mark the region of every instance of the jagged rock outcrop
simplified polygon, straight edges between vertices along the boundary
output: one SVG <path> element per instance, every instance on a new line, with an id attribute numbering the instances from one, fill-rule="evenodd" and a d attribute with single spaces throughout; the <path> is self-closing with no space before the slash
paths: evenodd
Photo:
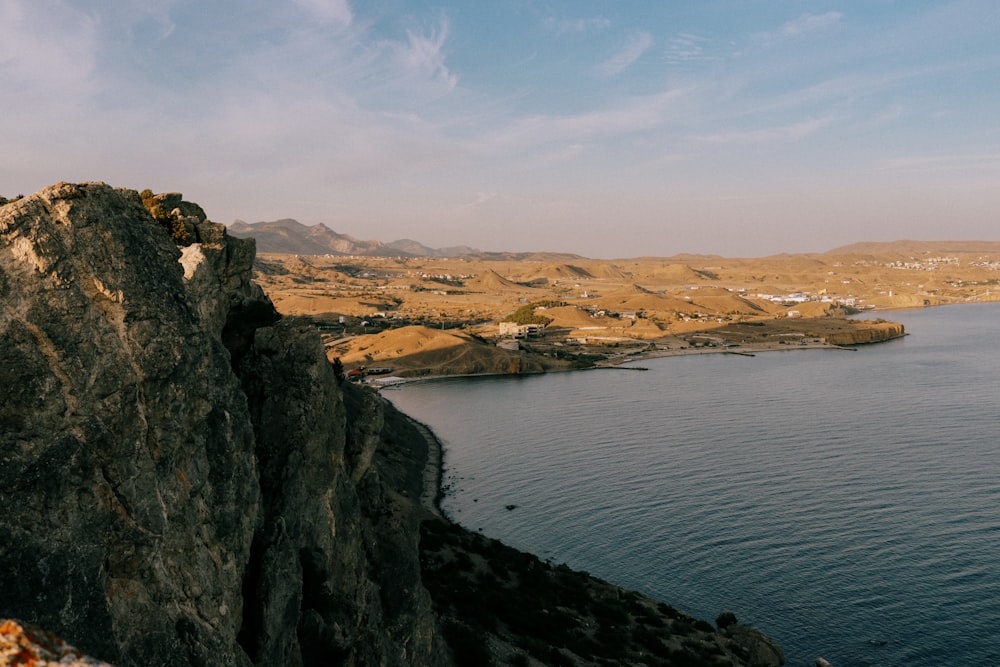
<path id="1" fill-rule="evenodd" d="M 408 519 L 364 462 L 364 451 L 344 459 L 349 437 L 341 393 L 318 340 L 291 323 L 279 323 L 271 304 L 250 281 L 254 242 L 231 239 L 197 207 L 169 197 L 195 238 L 182 252 L 152 219 L 136 192 L 96 183 L 60 184 L 0 208 L 0 505 L 0 568 L 7 574 L 0 595 L 0 617 L 16 617 L 56 632 L 89 654 L 120 665 L 184 665 L 317 664 L 331 658 L 343 664 L 437 664 L 443 659 L 426 593 L 419 584 L 415 530 L 384 545 L 371 545 Z"/>

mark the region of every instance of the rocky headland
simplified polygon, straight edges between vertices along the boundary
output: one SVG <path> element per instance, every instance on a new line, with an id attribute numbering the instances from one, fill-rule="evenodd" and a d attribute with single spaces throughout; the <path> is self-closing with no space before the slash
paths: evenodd
<path id="1" fill-rule="evenodd" d="M 60 183 L 0 208 L 0 566 L 5 575 L 0 592 L 0 619 L 12 619 L 56 633 L 85 654 L 116 665 L 241 665 L 662 664 L 779 665 L 781 651 L 764 636 L 721 616 L 718 628 L 594 578 L 550 565 L 450 524 L 423 505 L 429 449 L 427 434 L 372 392 L 342 382 L 312 324 L 279 315 L 253 279 L 254 241 L 234 238 L 177 194 L 153 195 L 96 183 Z"/>

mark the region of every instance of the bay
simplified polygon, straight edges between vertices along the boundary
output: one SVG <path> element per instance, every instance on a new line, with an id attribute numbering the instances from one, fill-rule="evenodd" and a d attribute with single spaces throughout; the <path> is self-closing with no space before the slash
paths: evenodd
<path id="1" fill-rule="evenodd" d="M 556 562 L 563 562 L 711 621 L 725 607 L 784 646 L 788 665 L 811 665 L 819 655 L 837 665 L 1000 665 L 1000 356 L 996 346 L 1000 306 L 984 304 L 892 312 L 890 319 L 905 323 L 909 337 L 851 351 L 782 351 L 748 357 L 717 354 L 644 360 L 645 372 L 615 369 L 521 377 L 455 378 L 404 385 L 384 393 L 399 409 L 430 426 L 442 441 L 448 493 L 442 509 L 460 524 Z"/>

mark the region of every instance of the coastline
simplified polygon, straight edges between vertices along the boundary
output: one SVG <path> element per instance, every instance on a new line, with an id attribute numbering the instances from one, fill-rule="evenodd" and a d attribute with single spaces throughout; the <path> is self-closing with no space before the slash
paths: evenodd
<path id="1" fill-rule="evenodd" d="M 441 506 L 445 495 L 444 444 L 430 426 L 401 411 L 397 411 L 420 435 L 425 456 L 421 473 L 422 485 L 419 502 L 428 520 L 425 526 L 450 526 L 451 528 L 422 528 L 422 536 L 427 531 L 466 535 L 460 542 L 474 539 L 484 541 L 478 557 L 487 559 L 495 557 L 502 545 L 465 528 L 446 514 Z M 638 354 L 625 354 L 589 368 L 568 370 L 593 370 L 598 369 L 647 370 L 627 365 L 645 359 L 708 354 L 729 354 L 753 356 L 758 353 L 794 350 L 824 350 L 855 351 L 855 348 L 824 343 L 811 343 L 803 345 L 786 345 L 778 343 L 758 343 L 742 346 L 737 350 L 723 348 L 647 349 Z M 719 638 L 712 641 L 734 641 L 755 658 L 752 664 L 774 666 L 785 664 L 784 652 L 779 644 L 761 631 L 751 627 L 739 625 L 714 628 L 710 624 L 688 617 L 697 630 Z M 587 580 L 586 587 L 605 586 L 616 600 L 636 595 L 609 581 L 592 580 L 584 573 L 579 576 Z M 516 651 L 512 638 L 490 635 L 488 642 L 498 654 L 513 655 Z M 448 377 L 489 377 L 501 374 L 478 374 L 427 377 L 404 381 L 426 381 Z M 667 602 L 652 600 L 650 604 L 677 614 Z M 436 575 L 432 574 L 427 584 L 433 595 L 442 595 L 438 586 L 431 582 Z M 578 622 L 587 618 L 585 611 L 577 609 L 572 612 Z M 448 571 L 447 580 L 460 576 L 451 570 L 457 566 L 453 562 Z M 455 619 L 448 617 L 445 611 L 445 622 L 454 623 Z M 574 589 L 584 585 L 574 579 Z M 538 560 L 535 556 L 527 555 L 523 558 Z M 449 548 L 470 549 L 453 545 Z M 381 388 L 391 389 L 394 383 Z M 437 538 L 428 538 L 433 545 Z M 485 585 L 477 579 L 477 586 Z M 693 632 L 685 628 L 682 633 Z"/>
<path id="2" fill-rule="evenodd" d="M 393 368 L 383 368 L 377 378 L 358 378 L 367 385 L 380 389 L 410 382 L 459 377 L 521 376 L 545 373 L 625 367 L 633 362 L 646 359 L 701 354 L 731 354 L 751 357 L 766 351 L 811 350 L 853 350 L 857 346 L 886 342 L 907 336 L 904 325 L 880 318 L 853 320 L 846 318 L 782 318 L 777 320 L 738 322 L 682 334 L 673 333 L 650 338 L 636 338 L 587 343 L 585 339 L 578 340 L 560 329 L 551 336 L 540 336 L 527 341 L 507 356 L 490 357 L 485 341 L 464 343 L 470 354 L 453 354 L 449 358 L 416 349 L 408 348 L 405 336 L 401 335 L 394 349 L 396 357 L 377 357 L 380 362 L 392 363 L 393 358 L 398 359 L 399 375 L 385 376 Z"/>
<path id="3" fill-rule="evenodd" d="M 594 368 L 608 367 L 613 368 L 622 367 L 623 364 L 646 359 L 712 354 L 730 354 L 742 356 L 753 356 L 759 353 L 801 350 L 829 350 L 854 351 L 853 347 L 823 343 L 812 343 L 793 345 L 785 345 L 778 343 L 756 343 L 743 345 L 736 349 L 732 348 L 699 348 L 646 350 L 634 355 L 624 355 L 628 358 L 613 359 L 594 366 Z M 877 342 L 887 342 L 900 336 Z M 861 344 L 873 344 L 871 343 L 857 343 Z"/>
<path id="4" fill-rule="evenodd" d="M 555 373 L 616 369 L 621 370 L 648 370 L 625 365 L 649 359 L 716 354 L 728 354 L 754 357 L 757 353 L 809 350 L 856 351 L 855 347 L 827 344 L 783 345 L 779 343 L 759 343 L 743 346 L 739 350 L 714 348 L 698 348 L 645 350 L 638 354 L 627 354 L 587 368 L 552 370 L 529 374 L 536 375 Z M 449 522 L 454 523 L 443 510 L 442 504 L 445 494 L 443 483 L 445 473 L 444 460 L 444 446 L 431 427 L 400 410 L 401 415 L 420 433 L 426 453 L 426 457 L 422 474 L 423 485 L 420 502 L 425 509 L 435 516 Z M 446 374 L 415 378 L 395 378 L 392 383 L 383 385 L 373 384 L 369 385 L 378 393 L 403 384 L 419 383 L 445 379 L 502 377 L 510 374 L 492 373 L 472 374 Z M 880 342 L 899 339 L 909 334 L 904 334 Z M 877 343 L 860 343 L 866 346 Z"/>
<path id="5" fill-rule="evenodd" d="M 472 540 L 468 535 L 478 535 L 465 528 L 442 509 L 442 502 L 449 490 L 445 482 L 444 444 L 430 426 L 400 412 L 412 425 L 423 441 L 421 447 L 426 450 L 421 477 L 424 485 L 420 497 L 421 507 L 428 511 L 429 526 L 440 526 L 440 520 L 454 529 L 430 528 L 426 530 L 450 531 L 456 535 L 467 535 L 460 540 Z M 592 370 L 596 368 L 615 368 L 623 370 L 640 370 L 634 366 L 644 359 L 660 358 L 701 354 L 731 354 L 751 356 L 765 352 L 797 350 L 823 350 L 856 351 L 856 347 L 814 342 L 803 344 L 784 344 L 777 342 L 758 342 L 734 348 L 715 347 L 680 349 L 646 349 L 618 355 L 601 365 L 579 370 Z M 501 374 L 469 374 L 461 376 L 442 376 L 415 378 L 411 381 L 425 381 L 447 377 L 488 377 Z M 498 547 L 489 542 L 482 554 L 495 553 Z M 455 567 L 453 562 L 445 568 L 448 582 L 454 574 L 450 569 Z M 902 338 L 909 334 L 902 332 L 880 342 Z M 495 646 L 499 640 L 491 636 L 489 642 Z M 437 589 L 433 589 L 435 595 L 440 594 Z M 867 342 L 856 345 L 873 345 Z M 489 540 L 484 537 L 478 539 Z"/>
<path id="6" fill-rule="evenodd" d="M 792 357 L 786 356 L 782 357 L 778 356 L 762 357 L 760 361 L 766 366 L 773 366 L 784 369 L 783 378 L 802 373 L 802 368 L 817 365 L 847 369 L 854 367 L 861 368 L 882 368 L 881 362 L 884 361 L 887 370 L 893 370 L 903 365 L 911 368 L 915 366 L 918 368 L 928 361 L 928 352 L 931 358 L 939 351 L 947 347 L 959 350 L 964 361 L 976 368 L 987 365 L 979 355 L 983 355 L 981 346 L 967 346 L 964 351 L 960 342 L 956 346 L 957 339 L 950 338 L 953 327 L 957 332 L 958 323 L 970 319 L 977 322 L 984 321 L 981 317 L 997 312 L 989 309 L 986 313 L 970 309 L 946 314 L 933 313 L 941 316 L 934 320 L 918 318 L 916 314 L 911 315 L 912 320 L 903 318 L 912 336 L 909 340 L 901 341 L 894 345 L 882 348 L 873 348 L 863 349 L 853 357 L 821 356 Z M 684 367 L 691 369 L 690 373 L 700 375 L 706 378 L 711 378 L 717 373 L 724 377 L 730 374 L 738 375 L 743 373 L 743 369 L 752 372 L 761 365 L 733 360 L 729 363 L 720 357 L 714 357 L 706 360 L 698 361 L 678 362 Z M 808 642 L 820 647 L 819 652 L 829 658 L 834 659 L 843 654 L 850 654 L 855 657 L 859 654 L 867 651 L 872 653 L 883 652 L 887 655 L 892 651 L 900 651 L 899 647 L 894 648 L 890 646 L 886 648 L 874 641 L 869 644 L 865 643 L 866 635 L 861 635 L 861 639 L 854 645 L 849 641 L 852 637 L 845 641 L 838 637 L 836 650 L 820 642 Z M 478 381 L 473 385 L 463 381 L 458 381 L 442 388 L 450 395 L 467 393 L 465 387 L 478 386 L 479 392 L 487 394 L 495 390 L 506 392 L 508 387 L 516 387 L 520 385 L 532 385 L 537 383 L 516 381 L 484 384 Z M 801 648 L 793 644 L 800 639 L 790 640 L 789 636 L 796 636 L 790 633 L 787 637 L 783 630 L 779 632 L 778 627 L 769 621 L 763 621 L 758 615 L 757 620 L 762 628 L 770 629 L 778 633 L 777 635 L 786 646 L 786 650 L 793 650 L 798 652 L 792 664 L 806 664 L 801 658 Z M 450 493 L 447 499 L 449 510 L 458 521 L 467 521 L 463 518 L 465 510 L 459 513 L 459 509 L 466 506 L 461 498 L 472 498 L 460 491 Z M 655 376 L 626 376 L 608 376 L 608 382 L 613 381 L 614 385 L 619 388 L 624 383 L 628 385 L 639 383 L 644 383 L 648 380 L 656 381 Z M 625 366 L 644 365 L 649 365 L 656 375 L 673 374 L 675 367 L 673 363 L 665 362 L 649 362 L 645 364 L 639 362 Z M 476 523 L 481 520 L 477 517 L 469 522 L 470 526 L 484 526 L 487 535 L 499 536 L 499 529 L 490 527 L 484 523 Z M 561 380 L 557 378 L 550 378 L 556 385 L 567 387 L 576 383 L 571 377 L 563 376 Z M 475 440 L 470 441 L 459 435 L 457 440 L 453 443 L 445 430 L 441 430 L 449 440 L 449 447 L 454 444 L 469 443 L 475 443 Z M 658 592 L 659 596 L 669 602 L 676 599 L 672 591 L 668 589 L 664 592 Z M 755 613 L 765 612 L 771 605 L 746 605 Z M 888 637 L 889 629 L 871 636 L 881 642 L 884 637 Z M 844 433 L 859 431 L 845 420 L 844 425 Z M 438 387 L 433 386 L 422 388 L 413 388 L 421 393 L 425 391 L 438 391 Z M 892 396 L 891 392 L 885 390 L 880 383 L 878 396 Z M 879 372 L 875 374 L 881 378 L 891 378 L 895 377 L 894 373 Z M 869 438 L 873 447 L 881 445 L 884 440 L 880 438 Z M 452 469 L 445 478 L 446 488 L 448 483 L 452 479 L 451 475 L 462 474 Z M 942 338 L 949 343 L 942 347 L 934 335 L 943 334 Z M 707 364 L 717 370 L 710 374 L 700 370 Z M 911 381 L 900 386 L 915 387 L 922 386 L 920 382 Z M 450 468 L 458 464 L 452 453 L 449 457 L 448 463 Z M 604 384 L 603 375 L 592 378 L 599 384 Z M 427 404 L 429 400 L 423 400 L 418 403 L 413 403 L 416 413 L 416 407 Z M 501 495 L 490 498 L 495 501 L 508 502 Z M 825 375 L 809 373 L 805 377 L 830 377 Z M 854 383 L 838 383 L 828 382 L 829 387 L 838 384 L 850 386 Z M 501 516 L 506 516 L 499 504 L 495 506 Z M 449 409 L 440 410 L 435 408 L 435 412 L 440 412 L 445 415 L 449 413 Z M 808 442 L 825 442 L 814 437 L 810 437 Z M 522 502 L 520 498 L 510 497 L 509 502 Z M 702 616 L 708 615 L 699 607 L 697 612 Z M 716 609 L 719 605 L 715 604 L 706 606 L 712 610 Z M 813 596 L 809 600 L 822 600 L 821 596 Z M 588 376 L 582 376 L 584 383 L 589 383 Z M 866 448 L 857 448 L 853 451 L 867 451 Z M 928 319 L 932 313 L 920 314 Z M 483 496 L 480 496 L 480 503 L 479 507 L 483 506 Z M 507 405 L 506 401 L 500 401 L 497 405 Z M 800 395 L 809 395 L 808 390 L 800 393 Z M 444 399 L 444 405 L 448 405 L 451 401 Z M 837 414 L 845 414 L 845 411 L 837 410 Z M 582 566 L 591 570 L 589 563 Z M 440 406 L 443 402 L 439 400 L 435 402 Z M 524 475 L 517 475 L 515 479 L 520 479 Z M 947 440 L 940 439 L 936 442 L 947 442 Z M 839 587 L 842 591 L 852 589 Z M 890 470 L 886 470 L 887 475 L 892 474 Z M 892 431 L 887 431 L 891 439 Z M 922 412 L 932 412 L 932 410 L 923 410 Z M 837 431 L 828 431 L 827 433 L 837 433 Z M 908 404 L 905 400 L 899 404 Z M 905 451 L 905 442 L 901 451 Z M 585 507 L 586 503 L 581 503 L 581 507 Z M 886 413 L 880 409 L 879 414 Z M 543 380 L 543 384 L 547 385 L 547 381 Z M 547 392 L 551 394 L 557 394 L 557 392 Z M 901 458 L 907 458 L 905 453 Z M 849 663 L 854 660 L 844 660 Z M 962 367 L 958 363 L 955 367 Z M 869 455 L 862 454 L 862 458 Z M 838 478 L 836 474 L 831 478 Z M 617 572 L 613 568 L 610 572 Z M 802 349 L 795 346 L 793 349 Z M 540 553 L 553 553 L 544 551 Z M 985 359 L 990 359 L 988 354 Z M 947 452 L 942 455 L 947 457 Z M 874 623 L 879 623 L 877 618 Z M 824 456 L 828 459 L 833 457 Z M 429 411 L 428 420 L 431 414 Z M 526 506 L 527 502 L 521 505 Z M 866 529 L 862 527 L 862 532 Z M 450 411 L 454 412 L 453 407 Z"/>
<path id="7" fill-rule="evenodd" d="M 752 357 L 759 353 L 776 352 L 829 350 L 840 351 L 856 351 L 855 345 L 873 345 L 903 338 L 910 334 L 904 334 L 872 342 L 861 342 L 850 345 L 840 345 L 825 343 L 812 343 L 792 345 L 786 345 L 778 343 L 755 343 L 742 345 L 738 349 L 728 348 L 685 348 L 667 349 L 659 348 L 655 350 L 645 349 L 637 352 L 620 354 L 589 366 L 578 368 L 559 368 L 521 373 L 498 373 L 494 372 L 472 373 L 446 373 L 413 377 L 404 377 L 394 376 L 365 382 L 366 386 L 380 392 L 405 384 L 421 383 L 447 379 L 502 377 L 513 375 L 525 376 L 558 373 L 590 371 L 602 369 L 631 369 L 626 364 L 649 359 L 712 354 L 727 354 Z"/>
<path id="8" fill-rule="evenodd" d="M 555 369 L 522 374 L 528 375 L 609 369 L 643 371 L 648 369 L 627 365 L 651 359 L 698 355 L 723 354 L 751 357 L 767 352 L 785 352 L 797 350 L 811 350 L 856 351 L 855 345 L 872 345 L 902 338 L 908 335 L 901 327 L 901 333 L 881 339 L 855 343 L 851 345 L 841 345 L 824 342 L 807 342 L 791 345 L 779 342 L 753 342 L 742 345 L 737 348 L 725 347 L 646 348 L 616 355 L 590 367 Z M 399 412 L 421 436 L 426 454 L 422 475 L 422 489 L 419 503 L 431 514 L 450 523 L 455 523 L 443 510 L 442 504 L 445 494 L 443 483 L 445 473 L 444 464 L 444 446 L 431 427 L 405 413 Z M 511 373 L 475 373 L 471 374 L 446 374 L 418 377 L 392 377 L 365 384 L 377 393 L 405 384 L 457 378 L 482 378 L 507 376 Z"/>
<path id="9" fill-rule="evenodd" d="M 441 504 L 444 494 L 442 483 L 444 474 L 443 457 L 443 445 L 431 428 L 425 424 L 404 413 L 400 412 L 423 438 L 426 457 L 422 474 L 423 486 L 420 498 L 421 505 L 429 512 L 435 516 L 450 522 L 452 520 L 444 514 Z"/>
<path id="10" fill-rule="evenodd" d="M 720 618 L 728 614 L 731 620 L 715 625 L 676 609 L 663 600 L 652 599 L 614 583 L 539 558 L 534 554 L 520 551 L 463 526 L 443 512 L 444 445 L 430 427 L 400 410 L 395 411 L 419 433 L 426 456 L 421 474 L 423 485 L 419 500 L 421 508 L 427 512 L 420 526 L 422 554 L 428 554 L 429 568 L 421 575 L 432 598 L 446 600 L 464 585 L 470 585 L 478 592 L 485 586 L 486 614 L 496 614 L 510 627 L 513 620 L 503 617 L 503 611 L 489 605 L 499 600 L 518 596 L 519 614 L 538 615 L 532 605 L 541 605 L 540 624 L 550 623 L 548 607 L 557 607 L 561 621 L 577 628 L 577 635 L 568 635 L 560 640 L 563 650 L 587 655 L 601 635 L 600 625 L 608 620 L 594 609 L 606 610 L 613 605 L 627 625 L 616 625 L 612 651 L 617 660 L 630 655 L 644 662 L 651 647 L 662 656 L 678 653 L 723 664 L 775 667 L 785 664 L 784 652 L 780 644 L 762 631 L 740 623 L 732 612 L 720 611 Z M 458 622 L 466 628 L 465 641 L 481 646 L 491 655 L 511 658 L 526 651 L 545 664 L 564 664 L 547 662 L 555 650 L 537 641 L 537 630 L 518 629 L 499 632 L 492 625 L 478 629 L 476 619 L 482 616 L 485 608 L 476 607 L 476 612 L 459 606 L 439 611 L 441 622 L 453 628 Z M 471 584 L 466 584 L 461 562 L 473 563 L 469 558 L 486 563 L 486 572 L 497 567 L 516 574 L 507 582 L 478 573 Z M 561 586 L 573 591 L 551 599 L 544 597 Z M 606 662 L 586 660 L 574 664 L 596 667 Z M 531 641 L 543 648 L 533 652 Z M 603 367 L 629 369 L 624 365 Z M 511 581 L 533 582 L 530 586 Z M 717 662 L 728 657 L 732 662 Z M 653 626 L 644 627 L 653 618 Z M 627 664 L 641 664 L 629 659 Z"/>
<path id="11" fill-rule="evenodd" d="M 460 624 L 465 647 L 476 645 L 482 656 L 504 656 L 510 662 L 515 656 L 529 654 L 538 661 L 526 664 L 564 664 L 563 651 L 584 659 L 572 663 L 592 667 L 609 663 L 592 658 L 592 651 L 609 651 L 617 664 L 645 664 L 651 649 L 656 656 L 684 655 L 703 663 L 738 665 L 750 664 L 760 667 L 779 667 L 785 664 L 784 650 L 775 639 L 754 627 L 740 624 L 733 612 L 722 610 L 715 625 L 676 609 L 663 600 L 653 599 L 617 584 L 513 548 L 461 525 L 443 512 L 443 444 L 430 427 L 403 412 L 397 411 L 422 438 L 426 456 L 422 473 L 423 486 L 419 504 L 427 513 L 420 522 L 421 563 L 427 558 L 421 577 L 435 604 L 441 625 L 453 628 Z M 515 620 L 531 616 L 556 637 L 559 650 L 540 640 L 537 628 L 527 630 Z M 605 650 L 596 641 L 609 635 L 600 627 L 608 622 L 609 608 L 615 614 L 614 639 Z M 481 626 L 483 615 L 499 618 L 508 630 L 498 631 L 495 621 Z M 572 632 L 561 631 L 551 620 L 550 607 L 558 617 Z M 508 578 L 484 575 L 499 568 Z M 518 602 L 506 608 L 496 602 L 504 599 Z M 471 609 L 462 606 L 481 597 Z M 476 570 L 475 561 L 483 563 L 483 571 Z M 507 616 L 513 608 L 518 610 L 514 618 Z"/>

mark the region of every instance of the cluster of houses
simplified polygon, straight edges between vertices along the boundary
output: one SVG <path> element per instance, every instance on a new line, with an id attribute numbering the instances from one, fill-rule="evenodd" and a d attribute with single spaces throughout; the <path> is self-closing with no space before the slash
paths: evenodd
<path id="1" fill-rule="evenodd" d="M 872 265 L 901 270 L 935 271 L 941 266 L 954 266 L 960 264 L 958 257 L 930 257 L 921 260 L 915 259 L 908 261 L 899 260 L 890 262 L 876 262 L 860 261 L 853 263 L 856 265 L 868 266 Z"/>
<path id="2" fill-rule="evenodd" d="M 972 266 L 980 268 L 984 268 L 988 270 L 995 271 L 1000 271 L 1000 261 L 980 261 L 978 262 L 972 262 Z"/>
<path id="3" fill-rule="evenodd" d="M 477 274 L 462 274 L 440 273 L 435 273 L 417 272 L 417 275 L 421 278 L 431 280 L 440 280 L 452 282 L 455 281 L 462 281 L 475 278 Z"/>
<path id="4" fill-rule="evenodd" d="M 853 307 L 857 305 L 858 301 L 855 297 L 850 296 L 844 297 L 835 297 L 825 294 L 825 289 L 817 295 L 801 292 L 796 292 L 785 295 L 779 295 L 760 293 L 755 294 L 754 297 L 760 299 L 769 301 L 776 304 L 785 305 L 794 305 L 809 302 L 830 303 L 834 303 L 846 306 Z M 740 293 L 745 296 L 745 292 L 741 289 Z M 842 281 L 848 284 L 851 281 Z"/>
<path id="5" fill-rule="evenodd" d="M 499 322 L 499 333 L 500 337 L 505 338 L 521 339 L 534 336 L 539 336 L 544 332 L 545 324 L 519 324 L 512 322 Z"/>

